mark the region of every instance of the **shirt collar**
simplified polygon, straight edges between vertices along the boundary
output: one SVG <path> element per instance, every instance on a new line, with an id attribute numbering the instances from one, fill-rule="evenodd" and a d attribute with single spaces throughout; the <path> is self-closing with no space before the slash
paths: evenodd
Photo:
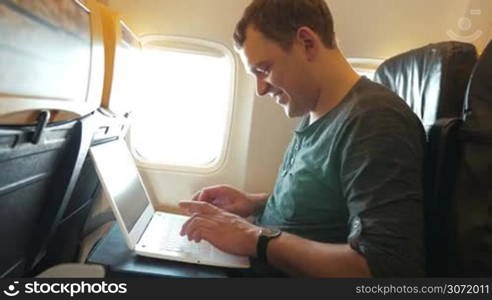
<path id="1" fill-rule="evenodd" d="M 309 114 L 305 115 L 298 126 L 295 130 L 296 135 L 308 135 L 311 133 L 323 123 L 325 122 L 329 122 L 333 117 L 337 115 L 337 111 L 343 106 L 342 104 L 346 102 L 353 97 L 355 92 L 362 83 L 368 80 L 365 76 L 361 76 L 361 77 L 342 100 L 335 107 L 313 123 L 309 125 L 309 118 L 310 120 Z"/>

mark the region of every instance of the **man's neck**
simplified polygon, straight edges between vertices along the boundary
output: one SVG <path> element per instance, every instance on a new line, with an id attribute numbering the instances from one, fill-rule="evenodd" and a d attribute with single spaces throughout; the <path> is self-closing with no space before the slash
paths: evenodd
<path id="1" fill-rule="evenodd" d="M 331 61 L 329 66 L 323 67 L 319 72 L 321 80 L 319 97 L 315 108 L 310 113 L 310 124 L 315 122 L 336 107 L 345 97 L 359 80 L 360 76 L 353 70 L 351 66 L 339 51 L 335 57 L 335 62 Z"/>

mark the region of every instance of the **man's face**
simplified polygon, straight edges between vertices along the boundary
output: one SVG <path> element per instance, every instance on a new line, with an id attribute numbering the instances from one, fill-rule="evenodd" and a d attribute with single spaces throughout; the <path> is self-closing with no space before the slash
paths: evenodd
<path id="1" fill-rule="evenodd" d="M 268 95 L 275 99 L 277 103 L 283 107 L 287 116 L 292 118 L 301 116 L 307 113 L 315 107 L 317 98 L 310 75 L 308 64 L 302 52 L 302 47 L 294 43 L 291 49 L 288 51 L 283 50 L 278 44 L 264 37 L 264 35 L 251 26 L 247 29 L 246 40 L 240 52 L 242 61 L 248 72 L 255 76 L 257 83 L 257 94 L 260 96 Z"/>

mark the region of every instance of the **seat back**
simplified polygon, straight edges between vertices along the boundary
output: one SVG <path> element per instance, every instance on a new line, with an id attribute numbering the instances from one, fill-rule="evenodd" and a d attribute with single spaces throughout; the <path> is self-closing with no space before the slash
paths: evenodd
<path id="1" fill-rule="evenodd" d="M 465 105 L 466 109 L 462 134 L 462 158 L 459 162 L 456 185 L 454 193 L 452 209 L 450 213 L 450 220 L 452 225 L 453 247 L 457 248 L 455 256 L 451 257 L 452 263 L 457 265 L 457 275 L 470 276 L 492 276 L 492 170 L 492 42 L 490 42 L 481 56 L 474 70 L 470 83 Z"/>
<path id="2" fill-rule="evenodd" d="M 432 127 L 429 133 L 430 151 L 432 175 L 432 183 L 427 186 L 428 205 L 426 210 L 428 271 L 431 276 L 484 276 L 488 277 L 492 275 L 492 222 L 491 218 L 492 204 L 490 184 L 492 177 L 492 42 L 482 55 L 476 65 L 471 78 L 465 101 L 465 113 L 463 118 L 441 120 Z"/>
<path id="3" fill-rule="evenodd" d="M 93 205 L 100 195 L 100 182 L 96 173 L 94 164 L 90 156 L 86 155 L 85 160 L 81 168 L 80 175 L 75 185 L 74 191 L 68 201 L 67 206 L 53 233 L 53 238 L 49 240 L 44 258 L 32 274 L 36 274 L 57 264 L 78 262 L 84 237 L 92 232 L 85 232 L 85 227 Z M 102 109 L 94 113 L 90 120 L 86 120 L 89 136 L 85 139 L 87 142 L 83 148 L 87 150 L 92 145 L 111 140 L 122 138 L 128 129 L 129 125 L 128 118 L 124 117 L 111 116 L 103 114 Z M 104 224 L 109 219 L 105 218 L 99 222 L 91 219 L 89 224 L 92 229 L 96 228 Z"/>
<path id="4" fill-rule="evenodd" d="M 70 183 L 77 172 L 76 163 L 79 156 L 79 140 L 81 127 L 78 121 L 47 125 L 37 144 L 33 144 L 33 138 L 36 134 L 36 126 L 0 126 L 0 237 L 4 246 L 0 248 L 0 273 L 1 277 L 10 276 L 23 276 L 33 267 L 50 231 L 56 222 L 57 214 L 61 211 L 65 195 L 70 194 Z"/>
<path id="5" fill-rule="evenodd" d="M 46 255 L 48 247 L 64 215 L 86 157 L 94 131 L 91 124 L 95 110 L 100 106 L 104 79 L 104 54 L 101 23 L 94 0 L 86 1 L 61 0 L 57 1 L 40 1 L 35 6 L 26 1 L 0 1 L 2 16 L 0 58 L 2 72 L 0 76 L 0 237 L 2 244 L 0 251 L 0 276 L 29 276 Z"/>
<path id="6" fill-rule="evenodd" d="M 477 53 L 475 47 L 471 44 L 456 42 L 442 42 L 409 51 L 386 60 L 377 70 L 375 74 L 375 81 L 384 85 L 399 95 L 412 109 L 421 120 L 426 130 L 440 118 L 446 118 L 461 117 L 463 112 L 463 104 L 468 80 L 477 59 Z"/>
<path id="7" fill-rule="evenodd" d="M 455 255 L 456 247 L 450 247 L 453 236 L 451 226 L 450 214 L 453 204 L 452 198 L 458 167 L 458 163 L 462 157 L 461 144 L 460 139 L 463 123 L 462 117 L 464 109 L 464 102 L 470 75 L 477 60 L 477 53 L 474 45 L 458 42 L 442 42 L 409 51 L 389 59 L 380 66 L 375 75 L 375 80 L 389 88 L 403 98 L 406 102 L 421 119 L 428 135 L 427 151 L 424 169 L 424 185 L 425 237 L 427 268 L 428 276 L 445 276 L 452 273 L 448 258 Z"/>
<path id="8" fill-rule="evenodd" d="M 426 269 L 428 276 L 435 277 L 441 277 L 456 273 L 455 269 L 455 265 L 451 263 L 451 258 L 456 256 L 456 247 L 452 246 L 453 234 L 452 222 L 450 218 L 450 214 L 453 204 L 452 200 L 456 183 L 458 168 L 458 162 L 462 160 L 461 141 L 461 134 L 464 121 L 460 118 L 445 118 L 439 120 L 431 126 L 428 132 L 428 144 L 426 156 L 425 175 L 425 190 L 424 213 L 425 223 Z"/>

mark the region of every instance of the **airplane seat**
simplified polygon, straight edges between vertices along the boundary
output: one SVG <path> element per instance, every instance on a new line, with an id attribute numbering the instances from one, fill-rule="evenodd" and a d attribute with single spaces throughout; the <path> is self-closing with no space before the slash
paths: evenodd
<path id="1" fill-rule="evenodd" d="M 444 42 L 415 49 L 388 59 L 376 71 L 375 80 L 397 93 L 408 104 L 421 120 L 427 133 L 428 142 L 426 146 L 426 156 L 424 164 L 424 215 L 425 223 L 426 267 L 428 276 L 444 276 L 449 273 L 445 254 L 453 250 L 446 247 L 449 237 L 446 233 L 450 224 L 446 218 L 451 206 L 452 188 L 456 180 L 457 164 L 460 158 L 459 143 L 458 138 L 463 123 L 462 116 L 465 96 L 470 75 L 477 60 L 477 51 L 473 45 L 459 42 Z"/>
<path id="2" fill-rule="evenodd" d="M 80 175 L 71 198 L 68 203 L 65 211 L 55 231 L 53 238 L 47 246 L 46 254 L 36 269 L 32 274 L 37 274 L 47 269 L 59 264 L 77 262 L 82 240 L 84 235 L 83 229 L 95 200 L 97 199 L 100 193 L 100 184 L 90 156 L 86 156 Z"/>
<path id="3" fill-rule="evenodd" d="M 441 119 L 429 131 L 429 161 L 436 162 L 433 166 L 432 185 L 428 186 L 426 214 L 427 235 L 428 273 L 432 276 L 492 276 L 492 258 L 490 250 L 492 246 L 491 219 L 492 204 L 490 198 L 490 188 L 487 183 L 492 179 L 492 67 L 492 42 L 483 53 L 473 71 L 468 87 L 463 118 Z"/>
<path id="4" fill-rule="evenodd" d="M 68 264 L 64 264 L 56 265 L 42 272 L 35 277 L 40 278 L 104 278 L 106 275 L 106 271 L 104 267 L 100 265 L 90 264 L 92 265 L 86 264 L 66 263 Z"/>
<path id="5" fill-rule="evenodd" d="M 95 175 L 86 170 L 91 169 L 87 157 L 94 135 L 98 134 L 100 118 L 96 110 L 100 105 L 103 92 L 105 64 L 103 30 L 98 9 L 94 1 L 71 1 L 67 0 L 34 5 L 27 2 L 19 3 L 12 1 L 0 5 L 2 14 L 0 63 L 5 74 L 0 81 L 0 238 L 2 242 L 0 249 L 0 277 L 30 277 L 42 271 L 47 261 L 60 261 L 69 259 L 54 259 L 53 252 L 65 257 L 72 257 L 73 246 L 89 209 L 91 196 L 95 195 L 79 185 L 93 187 Z"/>
<path id="6" fill-rule="evenodd" d="M 473 44 L 449 41 L 429 45 L 400 54 L 385 61 L 376 71 L 374 80 L 398 94 L 411 108 L 421 120 L 426 130 L 440 118 L 462 117 L 464 99 L 468 80 L 477 59 L 477 52 Z"/>
<path id="7" fill-rule="evenodd" d="M 102 226 L 115 219 L 111 212 L 103 211 L 92 218 L 93 206 L 99 198 L 101 194 L 101 185 L 96 172 L 93 160 L 90 155 L 86 155 L 79 177 L 71 197 L 68 201 L 66 210 L 55 231 L 53 238 L 47 246 L 47 252 L 43 260 L 32 274 L 37 274 L 42 271 L 60 264 L 74 263 L 79 262 L 86 262 L 81 258 L 83 250 L 85 238 Z M 108 141 L 120 138 L 126 131 L 129 125 L 127 117 L 120 117 L 108 116 L 103 109 L 99 109 L 94 115 L 93 126 L 87 147 Z M 94 242 L 98 242 L 96 237 Z"/>
<path id="8" fill-rule="evenodd" d="M 471 77 L 465 105 L 464 121 L 460 134 L 460 146 L 461 158 L 458 163 L 457 178 L 452 200 L 452 205 L 448 215 L 450 226 L 450 248 L 456 249 L 454 253 L 450 253 L 449 262 L 456 266 L 452 275 L 479 277 L 492 277 L 492 190 L 491 186 L 492 178 L 492 42 L 490 42 L 480 57 Z"/>
<path id="9" fill-rule="evenodd" d="M 43 110 L 40 114 L 40 121 L 38 125 L 0 125 L 0 168 L 2 172 L 0 179 L 0 237 L 4 246 L 0 248 L 0 277 L 19 277 L 28 276 L 45 253 L 44 248 L 59 220 L 61 214 L 66 206 L 67 200 L 73 190 L 73 186 L 81 167 L 80 161 L 87 155 L 88 146 L 84 145 L 82 137 L 88 133 L 84 125 L 83 118 L 77 120 L 49 123 L 49 112 Z"/>
<path id="10" fill-rule="evenodd" d="M 452 207 L 453 190 L 457 179 L 458 163 L 462 158 L 460 137 L 463 124 L 462 118 L 442 118 L 432 125 L 428 132 L 428 142 L 426 152 L 426 156 L 424 182 L 424 207 L 426 258 L 426 267 L 427 275 L 433 277 L 439 277 L 452 276 L 454 267 L 449 260 L 457 248 L 449 246 L 453 237 L 450 235 L 452 223 L 449 219 L 449 215 Z"/>

